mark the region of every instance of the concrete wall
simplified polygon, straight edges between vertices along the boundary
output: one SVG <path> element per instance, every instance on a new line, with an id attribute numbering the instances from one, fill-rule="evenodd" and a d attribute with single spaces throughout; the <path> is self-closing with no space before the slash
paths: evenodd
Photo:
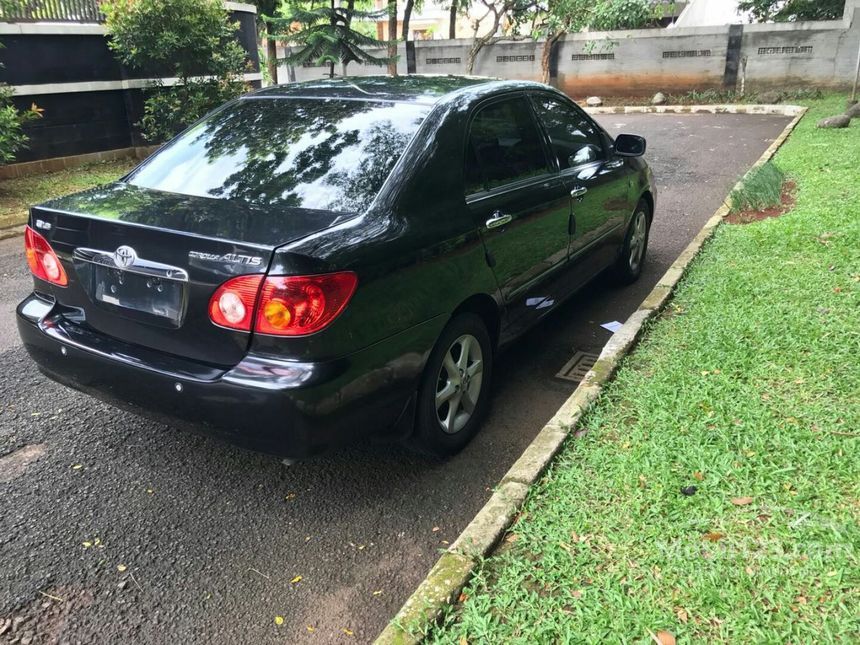
<path id="1" fill-rule="evenodd" d="M 579 97 L 592 94 L 615 95 L 642 95 L 658 91 L 673 92 L 720 87 L 754 89 L 793 87 L 846 87 L 852 82 L 860 35 L 860 0 L 847 0 L 844 20 L 800 23 L 767 24 L 582 33 L 565 36 L 556 48 L 557 75 L 551 81 L 568 94 Z M 477 75 L 516 79 L 541 80 L 540 64 L 544 43 L 521 39 L 488 45 L 479 53 L 473 72 Z M 471 39 L 415 41 L 415 72 L 429 74 L 466 74 Z M 294 80 L 301 81 L 321 77 L 326 70 L 314 67 L 294 69 Z M 348 75 L 385 74 L 386 69 L 350 64 Z M 398 71 L 405 74 L 407 52 L 401 43 Z M 286 66 L 279 68 L 279 82 L 288 82 L 290 71 Z M 735 60 L 735 70 L 726 63 Z"/>

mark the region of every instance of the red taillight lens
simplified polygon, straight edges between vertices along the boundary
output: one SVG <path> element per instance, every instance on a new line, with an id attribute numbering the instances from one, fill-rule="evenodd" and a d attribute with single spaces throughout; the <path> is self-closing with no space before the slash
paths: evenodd
<path id="1" fill-rule="evenodd" d="M 212 296 L 209 306 L 210 319 L 220 326 L 241 330 L 273 335 L 297 336 L 310 334 L 321 330 L 334 320 L 344 309 L 357 287 L 357 276 L 351 272 L 339 272 L 329 274 L 309 276 L 265 276 L 257 274 L 237 277 L 222 284 Z"/>
<path id="2" fill-rule="evenodd" d="M 56 285 L 64 286 L 68 284 L 67 276 L 59 259 L 45 238 L 28 226 L 25 229 L 25 250 L 27 261 L 31 271 L 36 277 Z"/>
<path id="3" fill-rule="evenodd" d="M 339 272 L 329 274 L 310 276 L 279 276 L 266 278 L 262 288 L 255 323 L 255 331 L 266 334 L 296 336 L 310 334 L 321 330 L 334 320 L 344 309 L 354 292 L 357 285 L 357 276 L 351 272 Z"/>
<path id="4" fill-rule="evenodd" d="M 261 283 L 264 276 L 257 274 L 236 277 L 219 286 L 210 300 L 209 307 L 210 319 L 216 324 L 228 328 L 246 331 L 250 331 L 254 317 L 254 310 Z"/>

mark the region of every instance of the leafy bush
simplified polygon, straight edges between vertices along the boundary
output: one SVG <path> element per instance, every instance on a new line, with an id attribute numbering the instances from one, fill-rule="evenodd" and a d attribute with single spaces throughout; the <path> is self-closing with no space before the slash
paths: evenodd
<path id="1" fill-rule="evenodd" d="M 26 146 L 28 139 L 22 128 L 23 124 L 33 119 L 41 117 L 42 110 L 34 103 L 28 110 L 20 111 L 12 104 L 12 91 L 7 85 L 0 83 L 0 165 L 14 161 L 15 153 Z"/>
<path id="2" fill-rule="evenodd" d="M 606 0 L 602 2 L 594 3 L 591 15 L 590 25 L 594 30 L 605 31 L 635 29 L 650 23 L 654 17 L 651 3 L 647 0 Z"/>
<path id="3" fill-rule="evenodd" d="M 158 142 L 170 138 L 212 109 L 247 90 L 241 76 L 247 66 L 245 53 L 236 38 L 237 24 L 228 22 L 227 13 L 220 0 L 108 0 L 101 5 L 111 39 L 110 44 L 120 62 L 157 77 L 177 77 L 178 83 L 167 88 L 160 80 L 147 90 L 143 117 L 138 125 L 147 141 Z"/>

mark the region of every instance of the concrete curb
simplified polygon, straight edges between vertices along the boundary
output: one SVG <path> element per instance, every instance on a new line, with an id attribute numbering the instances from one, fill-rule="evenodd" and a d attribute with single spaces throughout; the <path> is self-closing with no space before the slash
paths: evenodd
<path id="1" fill-rule="evenodd" d="M 24 231 L 24 225 L 16 225 L 5 228 L 0 229 L 0 240 L 3 240 L 23 235 Z"/>
<path id="2" fill-rule="evenodd" d="M 488 556 L 513 522 L 527 496 L 529 489 L 540 477 L 584 414 L 616 372 L 622 360 L 634 346 L 645 325 L 663 309 L 688 267 L 729 211 L 729 197 L 705 224 L 696 236 L 664 274 L 638 308 L 612 337 L 583 381 L 539 433 L 505 475 L 489 500 L 440 559 L 390 623 L 375 641 L 376 645 L 402 645 L 419 643 L 439 618 L 443 609 L 457 598 L 481 560 Z M 784 114 L 795 117 L 750 169 L 759 167 L 771 159 L 808 109 L 796 106 L 752 106 L 768 108 L 791 108 L 792 112 L 758 112 L 754 113 Z M 650 112 L 661 106 L 645 106 L 638 109 L 623 108 L 631 112 Z M 716 109 L 747 106 L 711 106 Z M 687 108 L 696 106 L 669 106 Z M 742 185 L 742 178 L 735 187 Z"/>

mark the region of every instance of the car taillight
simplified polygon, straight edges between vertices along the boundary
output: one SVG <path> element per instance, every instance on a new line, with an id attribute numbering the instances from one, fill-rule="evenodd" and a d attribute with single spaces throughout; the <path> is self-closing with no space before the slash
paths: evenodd
<path id="1" fill-rule="evenodd" d="M 215 324 L 229 328 L 266 334 L 291 336 L 306 335 L 322 330 L 342 312 L 353 294 L 357 285 L 357 276 L 351 272 L 338 272 L 329 274 L 306 276 L 264 276 L 259 274 L 242 276 L 229 280 L 217 288 L 210 301 L 209 308 L 210 318 Z"/>
<path id="2" fill-rule="evenodd" d="M 336 318 L 346 306 L 357 286 L 357 276 L 351 272 L 339 272 L 329 274 L 306 276 L 270 276 L 264 281 L 257 310 L 255 331 L 266 334 L 291 336 L 311 334 L 324 328 Z"/>
<path id="3" fill-rule="evenodd" d="M 25 251 L 28 264 L 31 271 L 38 278 L 59 286 L 64 286 L 68 284 L 67 276 L 59 259 L 45 238 L 28 226 L 25 226 Z"/>
<path id="4" fill-rule="evenodd" d="M 231 279 L 219 286 L 210 300 L 209 307 L 210 320 L 220 326 L 245 331 L 250 331 L 254 317 L 254 311 L 263 275 L 256 274 L 241 276 Z"/>

